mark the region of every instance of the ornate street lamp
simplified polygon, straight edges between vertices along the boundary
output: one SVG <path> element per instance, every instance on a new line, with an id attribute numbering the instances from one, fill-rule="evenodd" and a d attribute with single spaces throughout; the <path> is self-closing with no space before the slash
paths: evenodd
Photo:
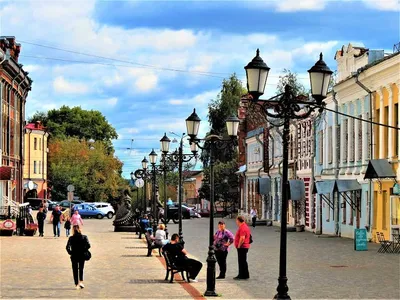
<path id="1" fill-rule="evenodd" d="M 207 287 L 204 296 L 218 296 L 215 290 L 215 272 L 216 258 L 213 244 L 214 238 L 214 193 L 215 188 L 214 183 L 214 173 L 215 155 L 216 151 L 229 147 L 236 146 L 237 138 L 237 131 L 239 123 L 239 119 L 233 116 L 226 119 L 226 124 L 229 137 L 225 138 L 217 135 L 209 135 L 202 139 L 197 137 L 197 136 L 201 121 L 194 109 L 192 114 L 186 119 L 187 132 L 190 138 L 191 150 L 197 152 L 197 147 L 201 149 L 206 149 L 210 154 L 210 213 L 209 236 L 209 248 L 207 260 Z M 203 146 L 199 145 L 201 141 L 205 141 Z M 194 143 L 196 146 L 192 146 Z"/>
<path id="2" fill-rule="evenodd" d="M 192 159 L 197 157 L 197 150 L 196 146 L 191 145 L 191 149 L 193 154 L 183 154 L 183 138 L 187 135 L 182 134 L 178 151 L 174 151 L 174 152 L 168 155 L 170 140 L 165 133 L 163 137 L 160 141 L 164 159 L 165 159 L 165 164 L 167 159 L 171 162 L 178 164 L 179 182 L 178 214 L 179 220 L 178 233 L 180 238 L 180 242 L 184 243 L 183 237 L 182 222 L 182 210 L 183 188 L 182 189 L 183 181 L 182 174 L 183 170 L 183 162 L 188 162 Z M 168 207 L 165 203 L 165 215 L 169 214 L 167 211 Z M 166 216 L 164 219 L 166 220 Z"/>
<path id="3" fill-rule="evenodd" d="M 287 239 L 287 204 L 289 197 L 288 193 L 289 189 L 288 176 L 288 158 L 289 124 L 292 119 L 304 119 L 309 117 L 313 111 L 318 107 L 321 112 L 326 104 L 322 101 L 326 98 L 328 87 L 332 73 L 323 60 L 322 53 L 320 54 L 320 58 L 313 67 L 309 70 L 310 80 L 312 91 L 312 96 L 316 101 L 303 101 L 304 96 L 300 97 L 294 94 L 292 87 L 286 84 L 284 92 L 267 100 L 259 100 L 259 97 L 264 94 L 264 90 L 266 85 L 269 69 L 262 59 L 259 55 L 259 49 L 257 49 L 256 56 L 245 68 L 247 77 L 247 85 L 249 94 L 252 96 L 252 105 L 257 105 L 269 117 L 278 120 L 273 123 L 277 126 L 283 126 L 283 136 L 282 134 L 283 152 L 282 189 L 280 250 L 279 273 L 277 293 L 273 299 L 289 299 L 286 273 Z"/>
<path id="4" fill-rule="evenodd" d="M 144 187 L 143 204 L 143 215 L 147 213 L 147 178 L 145 177 L 143 178 L 144 182 Z M 142 167 L 145 173 L 147 173 L 146 172 L 148 165 L 148 161 L 145 156 L 144 159 L 141 161 Z"/>

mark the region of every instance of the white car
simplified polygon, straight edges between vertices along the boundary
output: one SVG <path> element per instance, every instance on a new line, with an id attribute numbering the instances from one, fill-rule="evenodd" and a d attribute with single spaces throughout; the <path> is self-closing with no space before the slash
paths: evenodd
<path id="1" fill-rule="evenodd" d="M 115 212 L 111 204 L 106 202 L 93 202 L 95 203 L 91 203 L 99 210 L 102 211 L 106 215 L 108 219 L 110 219 L 114 216 Z"/>

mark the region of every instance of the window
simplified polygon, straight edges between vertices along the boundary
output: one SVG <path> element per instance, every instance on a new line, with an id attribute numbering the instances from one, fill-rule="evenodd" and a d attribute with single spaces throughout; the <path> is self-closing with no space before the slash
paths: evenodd
<path id="1" fill-rule="evenodd" d="M 400 148 L 399 141 L 399 133 L 395 131 L 394 132 L 394 137 L 393 144 L 395 149 L 394 150 L 393 155 L 399 157 L 399 146 Z M 400 127 L 399 112 L 399 106 L 397 102 L 395 105 L 394 103 L 394 118 L 395 121 L 393 126 Z"/>
<path id="2" fill-rule="evenodd" d="M 373 223 L 372 225 L 374 229 L 377 229 L 377 217 L 378 213 L 377 209 L 378 207 L 376 199 L 378 199 L 378 192 L 376 191 L 374 191 L 374 201 L 372 201 L 373 203 L 373 213 L 372 211 L 373 219 Z"/>
<path id="3" fill-rule="evenodd" d="M 346 224 L 347 214 L 347 208 L 345 198 L 344 200 L 342 196 L 342 202 L 341 204 L 343 220 L 342 218 L 342 224 Z"/>
<path id="4" fill-rule="evenodd" d="M 327 146 L 328 154 L 328 163 L 331 164 L 333 159 L 333 148 L 334 146 L 332 140 L 332 126 L 328 127 L 328 148 Z"/>
<path id="5" fill-rule="evenodd" d="M 37 174 L 37 163 L 38 162 L 34 161 L 34 174 Z"/>
<path id="6" fill-rule="evenodd" d="M 363 122 L 361 120 L 357 120 L 358 124 L 358 146 L 357 144 L 358 148 L 357 154 L 358 152 L 357 161 L 361 161 L 362 159 L 363 145 L 363 141 L 362 132 Z M 362 119 L 362 115 L 357 116 L 361 119 Z"/>
<path id="7" fill-rule="evenodd" d="M 326 215 L 326 221 L 329 222 L 330 220 L 330 209 L 331 211 L 330 205 L 327 204 L 330 202 L 331 194 L 327 194 L 326 196 L 325 194 L 326 199 L 324 205 L 325 203 Z"/>
<path id="8" fill-rule="evenodd" d="M 343 122 L 343 136 L 344 142 L 342 146 L 343 146 L 343 162 L 347 162 L 348 150 L 348 140 L 349 136 L 348 129 L 348 121 L 346 118 Z"/>
<path id="9" fill-rule="evenodd" d="M 37 173 L 41 174 L 41 161 L 39 161 L 38 166 L 39 164 L 38 168 L 39 172 Z"/>
<path id="10" fill-rule="evenodd" d="M 339 144 L 338 148 L 335 144 L 335 146 L 337 150 L 336 157 L 335 159 L 340 160 L 340 154 L 341 148 L 340 141 L 341 143 L 340 136 L 341 132 L 340 130 L 341 126 L 342 125 L 338 124 L 336 130 L 337 130 L 336 135 L 336 144 L 337 142 Z"/>
<path id="11" fill-rule="evenodd" d="M 34 138 L 34 150 L 37 150 L 37 138 Z"/>
<path id="12" fill-rule="evenodd" d="M 323 132 L 321 129 L 318 134 L 319 146 L 319 164 L 323 164 L 323 145 L 324 147 L 323 142 Z"/>
<path id="13" fill-rule="evenodd" d="M 349 225 L 353 225 L 354 215 L 354 211 L 353 207 L 350 206 L 350 216 Z M 356 192 L 354 191 L 352 192 L 350 192 L 350 198 L 351 196 L 352 203 L 357 203 L 356 196 Z"/>
<path id="14" fill-rule="evenodd" d="M 391 224 L 394 225 L 400 225 L 400 197 L 392 197 L 391 202 Z"/>
<path id="15" fill-rule="evenodd" d="M 349 160 L 350 162 L 354 162 L 355 158 L 355 132 L 354 119 L 350 118 L 352 119 L 349 119 L 350 124 L 349 125 L 349 131 L 350 137 L 349 135 L 350 145 L 350 156 Z"/>
<path id="16" fill-rule="evenodd" d="M 42 140 L 43 139 L 39 138 L 39 150 L 41 150 L 41 146 Z"/>

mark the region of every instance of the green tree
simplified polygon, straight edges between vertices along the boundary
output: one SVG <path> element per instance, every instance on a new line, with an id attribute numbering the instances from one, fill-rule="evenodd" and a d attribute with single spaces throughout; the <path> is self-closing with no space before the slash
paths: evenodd
<path id="1" fill-rule="evenodd" d="M 283 71 L 284 75 L 280 76 L 279 75 L 279 80 L 277 86 L 277 94 L 283 93 L 286 85 L 290 85 L 296 96 L 301 95 L 306 95 L 309 93 L 308 92 L 304 86 L 298 79 L 298 74 L 290 71 L 291 70 L 285 69 Z"/>
<path id="2" fill-rule="evenodd" d="M 67 106 L 63 106 L 59 109 L 49 110 L 47 113 L 43 112 L 36 112 L 29 122 L 41 121 L 44 126 L 47 127 L 51 134 L 49 139 L 64 139 L 69 137 L 73 137 L 78 139 L 87 140 L 91 139 L 102 142 L 107 146 L 109 153 L 113 152 L 113 149 L 111 140 L 118 138 L 116 130 L 108 122 L 101 112 L 96 110 L 84 110 L 79 107 L 75 107 L 71 108 Z"/>
<path id="3" fill-rule="evenodd" d="M 49 167 L 48 165 L 49 178 L 52 188 L 52 198 L 55 200 L 61 200 L 66 199 L 67 195 L 66 187 L 70 184 L 75 185 L 75 194 L 87 201 L 107 201 L 113 198 L 119 197 L 122 190 L 129 187 L 126 182 L 121 176 L 122 170 L 122 162 L 108 153 L 107 147 L 101 142 L 96 142 L 90 150 L 87 141 L 82 141 L 75 138 L 63 139 L 53 139 L 49 143 Z"/>

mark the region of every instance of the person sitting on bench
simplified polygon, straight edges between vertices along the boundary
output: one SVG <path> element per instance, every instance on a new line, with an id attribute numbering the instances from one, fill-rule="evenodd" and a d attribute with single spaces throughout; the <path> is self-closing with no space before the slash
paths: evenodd
<path id="1" fill-rule="evenodd" d="M 141 234 L 146 232 L 149 227 L 150 229 L 150 223 L 148 219 L 148 216 L 146 215 L 144 215 L 143 219 L 142 217 L 139 224 L 141 229 L 140 231 L 139 238 L 140 240 L 142 236 L 143 235 Z"/>
<path id="2" fill-rule="evenodd" d="M 199 282 L 195 279 L 202 268 L 203 264 L 201 262 L 187 257 L 187 251 L 183 247 L 183 246 L 179 241 L 179 234 L 174 233 L 171 238 L 170 243 L 166 244 L 162 249 L 167 252 L 170 259 L 173 260 L 176 266 L 185 269 L 189 275 L 189 279 L 193 282 Z"/>

